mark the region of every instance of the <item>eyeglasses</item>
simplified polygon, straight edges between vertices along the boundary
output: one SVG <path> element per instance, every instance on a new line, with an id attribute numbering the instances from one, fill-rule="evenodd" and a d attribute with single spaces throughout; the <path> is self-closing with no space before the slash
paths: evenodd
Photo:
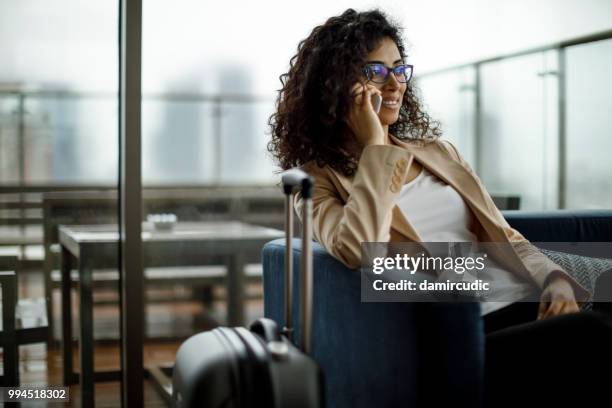
<path id="1" fill-rule="evenodd" d="M 413 65 L 405 64 L 399 65 L 391 68 L 379 63 L 373 63 L 364 65 L 363 72 L 368 80 L 382 85 L 388 81 L 390 73 L 393 72 L 398 82 L 402 83 L 406 83 L 411 79 L 413 71 Z"/>

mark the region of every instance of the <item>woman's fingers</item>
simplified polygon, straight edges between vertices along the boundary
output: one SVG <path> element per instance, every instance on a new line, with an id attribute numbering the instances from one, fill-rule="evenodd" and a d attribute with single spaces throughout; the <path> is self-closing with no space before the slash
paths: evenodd
<path id="1" fill-rule="evenodd" d="M 537 319 L 539 320 L 558 315 L 577 312 L 580 310 L 573 295 L 572 288 L 565 284 L 565 281 L 554 281 L 545 288 L 541 296 Z"/>
<path id="2" fill-rule="evenodd" d="M 360 110 L 366 112 L 373 109 L 372 103 L 371 99 L 373 94 L 378 93 L 382 98 L 382 94 L 380 90 L 374 86 L 370 84 L 356 82 L 351 89 L 351 94 L 354 99 L 354 103 L 351 112 L 356 112 Z"/>
<path id="3" fill-rule="evenodd" d="M 382 98 L 382 94 L 380 90 L 372 85 L 366 84 L 365 86 L 362 103 L 362 108 L 364 111 L 368 111 L 373 110 L 372 97 L 375 93 L 376 94 L 380 95 Z"/>
<path id="4" fill-rule="evenodd" d="M 373 109 L 371 99 L 374 92 L 371 88 L 367 87 L 364 90 L 362 105 L 362 110 L 367 111 L 371 109 Z"/>
<path id="5" fill-rule="evenodd" d="M 351 90 L 351 95 L 353 96 L 354 102 L 351 108 L 351 112 L 356 114 L 358 112 L 362 109 L 364 104 L 364 100 L 367 96 L 367 89 L 365 84 L 360 83 L 356 83 Z"/>
<path id="6" fill-rule="evenodd" d="M 360 82 L 355 82 L 351 88 L 351 96 L 355 97 L 360 96 L 363 90 L 364 84 Z"/>
<path id="7" fill-rule="evenodd" d="M 542 318 L 546 318 L 554 316 L 559 315 L 563 307 L 563 302 L 556 301 L 552 301 L 554 302 L 551 302 L 550 306 L 544 314 Z"/>
<path id="8" fill-rule="evenodd" d="M 561 308 L 563 307 L 563 302 L 561 302 L 557 300 L 551 300 L 549 305 L 544 314 L 541 318 L 545 319 L 548 317 L 556 316 L 557 315 L 561 312 Z"/>
<path id="9" fill-rule="evenodd" d="M 346 121 L 350 123 L 357 115 L 362 102 L 362 98 L 364 87 L 363 83 L 357 82 L 352 86 L 350 95 L 351 95 L 354 101 L 348 112 L 347 116 Z"/>
<path id="10" fill-rule="evenodd" d="M 379 117 L 372 107 L 371 96 L 375 93 L 381 93 L 378 89 L 370 85 L 363 83 L 355 83 L 351 89 L 353 100 L 352 106 L 350 107 L 345 120 L 361 146 L 365 146 L 373 144 L 384 144 L 384 130 L 381 125 Z"/>
<path id="11" fill-rule="evenodd" d="M 566 301 L 563 308 L 562 313 L 566 314 L 579 312 L 580 308 L 579 307 L 575 301 Z"/>
<path id="12" fill-rule="evenodd" d="M 545 313 L 549 310 L 551 302 L 551 295 L 550 291 L 547 287 L 543 292 L 541 296 L 540 301 L 538 313 L 538 320 L 544 318 Z"/>
<path id="13" fill-rule="evenodd" d="M 538 320 L 542 319 L 547 310 L 548 310 L 550 303 L 546 301 L 540 301 L 538 312 L 538 316 L 537 318 Z"/>
<path id="14" fill-rule="evenodd" d="M 555 316 L 565 314 L 575 313 L 580 311 L 580 310 L 577 304 L 574 300 L 556 300 L 558 301 L 546 302 L 542 302 L 539 309 L 538 316 L 538 320 Z"/>

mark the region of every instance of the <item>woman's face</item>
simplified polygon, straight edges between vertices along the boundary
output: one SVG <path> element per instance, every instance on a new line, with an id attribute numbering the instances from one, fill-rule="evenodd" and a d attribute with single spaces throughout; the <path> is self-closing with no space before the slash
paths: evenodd
<path id="1" fill-rule="evenodd" d="M 398 119 L 400 109 L 407 84 L 399 82 L 392 71 L 388 77 L 386 83 L 382 84 L 368 81 L 368 84 L 375 85 L 382 93 L 383 101 L 378 115 L 383 126 L 387 126 L 395 123 Z M 368 64 L 374 63 L 378 63 L 382 64 L 388 68 L 392 68 L 398 65 L 404 64 L 396 44 L 390 37 L 384 37 L 376 49 L 369 53 L 366 60 Z"/>

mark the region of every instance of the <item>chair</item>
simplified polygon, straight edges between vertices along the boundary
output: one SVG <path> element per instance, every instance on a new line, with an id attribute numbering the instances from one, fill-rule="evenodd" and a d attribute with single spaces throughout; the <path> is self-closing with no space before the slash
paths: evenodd
<path id="1" fill-rule="evenodd" d="M 612 210 L 577 210 L 521 211 L 502 211 L 505 218 L 511 226 L 519 231 L 529 240 L 535 243 L 564 242 L 612 242 Z M 591 253 L 572 252 L 581 255 L 591 256 Z"/>
<path id="2" fill-rule="evenodd" d="M 436 406 L 449 402 L 455 406 L 478 406 L 481 400 L 484 354 L 484 333 L 478 305 L 474 303 L 362 303 L 360 297 L 360 273 L 349 269 L 332 257 L 319 245 L 314 243 L 313 355 L 324 371 L 327 407 L 415 406 Z M 533 242 L 612 242 L 612 211 L 576 211 L 562 210 L 534 212 L 508 211 L 503 213 L 510 224 Z M 269 242 L 263 249 L 264 287 L 264 314 L 283 325 L 284 239 Z M 299 272 L 300 243 L 298 239 L 294 245 L 294 293 L 298 293 L 297 276 Z M 295 327 L 299 329 L 298 296 L 292 305 Z"/>
<path id="3" fill-rule="evenodd" d="M 4 354 L 3 357 L 5 370 L 0 382 L 9 386 L 19 386 L 19 345 L 46 342 L 47 326 L 25 327 L 24 316 L 17 311 L 17 306 L 19 302 L 18 295 L 18 278 L 20 273 L 23 269 L 23 261 L 16 256 L 0 256 L 0 282 L 2 293 L 2 331 L 0 334 L 0 345 L 3 349 Z"/>
<path id="4" fill-rule="evenodd" d="M 483 370 L 483 337 L 478 305 L 474 303 L 449 304 L 439 303 L 361 303 L 360 273 L 349 269 L 332 257 L 319 244 L 313 243 L 314 282 L 313 309 L 313 355 L 320 364 L 324 372 L 327 407 L 420 406 L 437 406 L 446 402 L 445 398 L 452 396 L 454 406 L 476 406 L 479 402 Z M 283 326 L 284 238 L 268 243 L 263 250 L 264 284 L 264 314 Z M 294 240 L 294 293 L 298 294 L 299 259 L 301 255 L 301 240 Z M 294 296 L 293 306 L 295 338 L 299 338 L 298 296 Z"/>

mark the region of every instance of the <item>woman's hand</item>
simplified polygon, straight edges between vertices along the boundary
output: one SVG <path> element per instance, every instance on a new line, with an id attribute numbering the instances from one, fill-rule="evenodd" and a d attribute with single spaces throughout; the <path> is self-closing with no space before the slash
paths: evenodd
<path id="1" fill-rule="evenodd" d="M 571 284 L 564 278 L 560 276 L 555 276 L 545 288 L 541 296 L 538 314 L 538 321 L 549 317 L 565 314 L 579 312 L 579 308 L 577 304 Z"/>
<path id="2" fill-rule="evenodd" d="M 376 144 L 385 144 L 385 133 L 379 118 L 377 114 L 374 110 L 371 101 L 371 96 L 376 93 L 382 96 L 380 91 L 375 86 L 367 84 L 356 83 L 351 90 L 351 94 L 354 98 L 354 102 L 346 119 L 346 122 L 362 148 L 369 145 Z"/>

